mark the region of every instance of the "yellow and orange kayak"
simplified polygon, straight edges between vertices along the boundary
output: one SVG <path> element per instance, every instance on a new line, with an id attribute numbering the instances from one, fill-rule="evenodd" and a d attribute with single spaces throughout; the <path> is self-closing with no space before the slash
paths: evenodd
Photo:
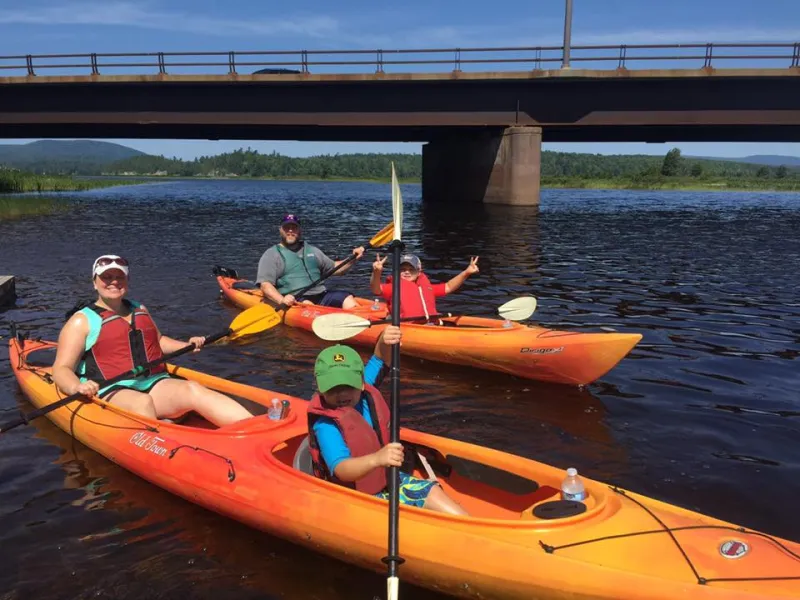
<path id="1" fill-rule="evenodd" d="M 444 326 L 403 323 L 403 342 L 400 352 L 423 359 L 507 373 L 525 378 L 563 384 L 585 385 L 602 377 L 621 361 L 643 337 L 637 333 L 586 333 L 574 331 L 561 331 L 480 317 L 457 316 L 443 319 Z M 218 275 L 217 280 L 222 293 L 234 304 L 244 309 L 262 302 L 262 293 L 249 282 Z M 286 311 L 284 322 L 288 325 L 311 331 L 313 320 L 319 316 L 341 311 L 342 309 L 312 305 L 299 305 Z M 379 303 L 379 309 L 373 309 L 371 301 L 359 298 L 359 308 L 349 311 L 370 320 L 382 320 L 388 317 L 385 303 Z M 349 339 L 348 343 L 373 347 L 386 325 L 375 325 Z"/>
<path id="2" fill-rule="evenodd" d="M 800 597 L 800 544 L 762 534 L 589 479 L 583 479 L 589 496 L 582 502 L 563 502 L 558 497 L 564 471 L 526 458 L 412 430 L 401 429 L 401 438 L 413 463 L 405 467 L 419 477 L 427 477 L 417 453 L 424 455 L 441 486 L 470 512 L 470 517 L 452 516 L 408 506 L 400 507 L 400 554 L 406 561 L 399 570 L 402 580 L 463 598 L 564 600 L 615 599 L 655 600 L 694 599 L 745 600 Z M 230 518 L 343 561 L 383 572 L 382 558 L 386 553 L 387 502 L 313 477 L 307 448 L 306 401 L 171 365 L 171 372 L 264 408 L 273 397 L 289 400 L 291 408 L 287 418 L 275 422 L 263 414 L 219 429 L 198 418 L 181 425 L 141 418 L 97 399 L 71 404 L 48 413 L 48 418 L 67 433 L 104 456 L 161 488 Z M 10 340 L 10 364 L 24 394 L 37 407 L 45 407 L 60 398 L 49 374 L 54 342 Z"/>

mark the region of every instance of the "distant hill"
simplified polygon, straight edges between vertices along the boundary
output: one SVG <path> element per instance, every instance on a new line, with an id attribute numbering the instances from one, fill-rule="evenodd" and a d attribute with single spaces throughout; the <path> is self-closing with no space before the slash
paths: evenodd
<path id="1" fill-rule="evenodd" d="M 800 157 L 793 156 L 773 155 L 751 155 L 746 157 L 736 158 L 700 157 L 690 157 L 693 158 L 707 160 L 730 162 L 764 165 L 777 167 L 783 165 L 792 168 L 800 168 Z M 686 158 L 691 158 L 687 156 Z"/>
<path id="2" fill-rule="evenodd" d="M 0 144 L 0 165 L 40 173 L 96 174 L 105 166 L 115 162 L 145 155 L 144 153 L 122 145 L 103 141 L 85 140 L 43 140 L 24 144 Z"/>

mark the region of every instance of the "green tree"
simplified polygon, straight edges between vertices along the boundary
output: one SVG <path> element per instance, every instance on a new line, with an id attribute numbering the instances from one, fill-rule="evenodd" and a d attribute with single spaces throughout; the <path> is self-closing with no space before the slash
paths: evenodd
<path id="1" fill-rule="evenodd" d="M 703 165 L 700 163 L 694 163 L 691 168 L 691 176 L 694 177 L 701 177 L 703 174 Z"/>
<path id="2" fill-rule="evenodd" d="M 758 169 L 756 173 L 756 177 L 761 178 L 765 178 L 769 177 L 770 171 L 770 170 L 767 166 L 763 166 Z"/>
<path id="3" fill-rule="evenodd" d="M 665 176 L 675 176 L 680 173 L 682 164 L 682 158 L 680 149 L 676 148 L 672 148 L 666 155 L 663 161 L 661 169 L 661 174 Z"/>
<path id="4" fill-rule="evenodd" d="M 778 178 L 782 179 L 787 177 L 788 173 L 788 169 L 785 165 L 781 165 L 777 168 L 775 176 Z"/>

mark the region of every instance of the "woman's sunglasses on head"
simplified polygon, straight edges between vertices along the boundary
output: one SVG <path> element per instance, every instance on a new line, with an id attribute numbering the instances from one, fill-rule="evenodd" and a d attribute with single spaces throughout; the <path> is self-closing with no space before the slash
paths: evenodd
<path id="1" fill-rule="evenodd" d="M 96 260 L 96 267 L 102 267 L 107 266 L 113 263 L 122 266 L 129 266 L 129 262 L 125 259 L 121 257 L 104 256 Z"/>

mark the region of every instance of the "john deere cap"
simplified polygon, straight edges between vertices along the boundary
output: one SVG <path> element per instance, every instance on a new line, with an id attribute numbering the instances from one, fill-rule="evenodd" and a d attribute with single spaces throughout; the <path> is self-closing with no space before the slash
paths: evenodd
<path id="1" fill-rule="evenodd" d="M 314 371 L 318 389 L 323 394 L 334 387 L 341 385 L 347 385 L 354 388 L 361 389 L 363 384 L 364 363 L 358 353 L 351 347 L 339 344 L 325 349 L 317 357 Z"/>

